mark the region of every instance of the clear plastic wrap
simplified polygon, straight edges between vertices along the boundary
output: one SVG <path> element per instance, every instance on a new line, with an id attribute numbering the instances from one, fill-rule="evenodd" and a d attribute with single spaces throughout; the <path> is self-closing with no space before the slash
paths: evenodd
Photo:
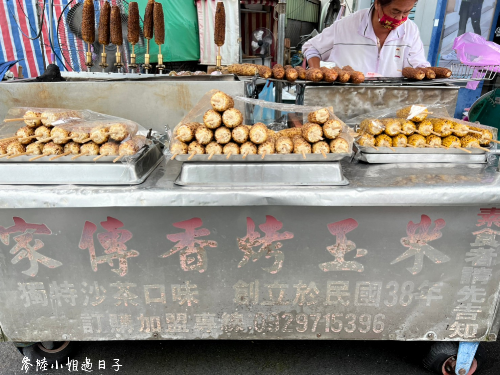
<path id="1" fill-rule="evenodd" d="M 402 126 L 399 133 L 409 137 L 412 135 L 412 130 L 406 133 L 404 124 L 414 124 L 414 134 L 419 134 L 425 137 L 429 137 L 435 140 L 435 136 L 439 136 L 444 140 L 447 136 L 456 137 L 460 140 L 465 137 L 469 136 L 477 139 L 484 152 L 488 148 L 492 150 L 497 148 L 495 140 L 497 140 L 498 132 L 496 128 L 480 124 L 472 123 L 453 118 L 447 111 L 445 105 L 435 104 L 430 105 L 418 104 L 417 105 L 385 109 L 358 116 L 347 121 L 348 126 L 359 131 L 364 134 L 368 134 L 376 138 L 379 134 L 383 135 L 388 133 L 386 127 L 390 120 L 400 120 Z M 446 123 L 447 131 L 443 133 L 443 123 Z M 415 117 L 419 117 L 420 122 L 410 119 Z M 357 143 L 360 143 L 358 138 Z"/>
<path id="2" fill-rule="evenodd" d="M 266 109 L 292 113 L 295 115 L 295 128 L 283 129 L 279 131 L 268 130 L 264 140 L 260 143 L 253 142 L 259 150 L 260 155 L 273 149 L 268 145 L 258 148 L 268 140 L 275 142 L 281 135 L 292 139 L 297 136 L 302 136 L 302 131 L 319 131 L 315 128 L 319 127 L 323 136 L 309 138 L 309 139 L 327 142 L 330 148 L 329 153 L 351 154 L 354 140 L 352 132 L 333 112 L 333 107 L 329 108 L 276 103 L 241 97 L 234 97 L 234 106 L 242 116 L 242 122 L 240 126 L 247 126 L 252 130 L 254 125 L 248 125 L 245 108 L 249 106 L 258 106 Z M 165 149 L 167 156 L 173 158 L 179 155 L 188 154 L 192 157 L 202 154 L 207 155 L 202 158 L 193 159 L 198 161 L 212 159 L 214 151 L 207 153 L 199 144 L 189 147 L 193 142 L 200 139 L 196 136 L 199 128 L 207 128 L 204 123 L 209 124 L 208 128 L 215 131 L 218 127 L 217 113 L 222 114 L 223 122 L 220 126 L 233 127 L 224 123 L 224 117 L 223 112 L 215 111 L 211 101 L 212 97 L 220 91 L 212 90 L 205 94 L 197 104 L 171 132 L 169 147 Z M 309 142 L 311 151 L 305 146 L 303 155 L 296 160 L 307 160 L 306 154 L 316 150 L 318 154 L 326 159 L 324 145 L 313 147 L 315 143 Z M 279 161 L 279 157 L 286 156 L 276 153 L 266 160 Z M 301 126 L 314 121 L 319 126 L 306 126 L 303 130 Z M 232 153 L 227 160 L 236 158 L 244 160 L 243 156 L 237 156 Z M 328 126 L 329 132 L 325 133 L 321 130 Z M 331 128 L 334 123 L 338 125 L 338 130 Z M 291 132 L 290 129 L 300 129 Z M 220 150 L 215 147 L 211 150 Z M 210 118 L 206 116 L 210 112 Z M 197 151 L 191 154 L 191 150 Z M 211 140 L 217 142 L 215 138 Z M 295 154 L 300 153 L 295 150 Z"/>
<path id="3" fill-rule="evenodd" d="M 23 153 L 21 147 L 16 148 L 16 152 L 4 153 L 9 158 L 25 155 L 35 155 L 39 158 L 55 154 L 54 160 L 66 156 L 70 156 L 75 159 L 84 156 L 97 155 L 96 160 L 105 156 L 128 156 L 132 155 L 131 151 L 123 155 L 118 152 L 119 148 L 124 142 L 142 144 L 129 148 L 138 150 L 144 147 L 145 142 L 138 142 L 145 136 L 137 137 L 138 132 L 145 134 L 146 130 L 138 124 L 129 120 L 88 110 L 78 110 L 54 108 L 16 107 L 9 110 L 7 115 L 0 127 L 0 144 L 18 142 L 22 144 L 24 148 Z M 38 154 L 38 147 L 33 146 L 29 147 L 32 143 L 45 145 L 51 142 L 64 148 L 64 153 L 43 151 L 42 154 Z M 80 148 L 82 152 L 75 152 Z M 54 150 L 60 148 L 53 146 Z M 123 161 L 131 159 L 126 157 Z"/>

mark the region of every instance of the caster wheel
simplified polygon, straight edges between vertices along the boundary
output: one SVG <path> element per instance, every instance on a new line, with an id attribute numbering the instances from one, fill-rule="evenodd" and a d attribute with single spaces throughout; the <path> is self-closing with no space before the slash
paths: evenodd
<path id="1" fill-rule="evenodd" d="M 429 352 L 423 361 L 423 364 L 426 369 L 440 375 L 455 375 L 457 355 L 459 345 L 455 342 L 438 342 L 433 344 Z M 479 374 L 480 368 L 484 365 L 486 358 L 484 351 L 480 345 L 477 350 L 473 362 L 469 371 L 466 375 Z"/>
<path id="2" fill-rule="evenodd" d="M 74 343 L 67 341 L 63 342 L 49 342 L 37 343 L 20 349 L 23 355 L 29 358 L 31 363 L 36 363 L 37 360 L 43 360 L 44 357 L 48 364 L 55 364 L 57 360 L 58 364 L 65 364 L 68 360 L 69 356 L 74 348 Z"/>

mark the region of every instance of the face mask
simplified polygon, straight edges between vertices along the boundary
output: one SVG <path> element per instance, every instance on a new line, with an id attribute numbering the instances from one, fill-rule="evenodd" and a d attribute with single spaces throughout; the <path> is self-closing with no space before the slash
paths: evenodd
<path id="1" fill-rule="evenodd" d="M 394 30 L 405 22 L 407 21 L 408 17 L 405 17 L 400 20 L 393 18 L 388 16 L 383 13 L 383 17 L 381 19 L 379 15 L 379 23 L 385 28 L 390 30 Z"/>

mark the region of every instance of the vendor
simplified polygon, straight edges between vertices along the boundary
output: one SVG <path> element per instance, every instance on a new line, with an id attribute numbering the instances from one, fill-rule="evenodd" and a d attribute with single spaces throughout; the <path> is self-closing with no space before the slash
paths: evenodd
<path id="1" fill-rule="evenodd" d="M 429 67 L 430 65 L 426 60 L 422 43 L 417 25 L 407 17 L 417 1 L 413 0 L 375 0 L 374 5 L 369 9 L 360 10 L 353 14 L 334 23 L 320 34 L 306 42 L 303 46 L 303 53 L 307 60 L 310 68 L 320 68 L 320 61 L 334 62 L 339 68 L 348 65 L 355 70 L 360 71 L 369 76 L 375 73 L 383 77 L 401 77 L 403 67 Z"/>

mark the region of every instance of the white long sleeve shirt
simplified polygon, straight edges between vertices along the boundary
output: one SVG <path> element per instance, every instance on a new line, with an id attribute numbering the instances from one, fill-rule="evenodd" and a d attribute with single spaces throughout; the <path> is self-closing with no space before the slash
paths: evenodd
<path id="1" fill-rule="evenodd" d="M 401 77 L 403 67 L 429 67 L 430 65 L 427 61 L 417 25 L 411 19 L 390 32 L 381 48 L 374 32 L 371 17 L 372 8 L 361 10 L 334 23 L 320 34 L 306 42 L 303 46 L 303 53 L 307 60 L 313 57 L 319 57 L 321 61 L 333 62 L 340 67 L 348 65 L 365 74 L 376 73 L 384 77 Z"/>

